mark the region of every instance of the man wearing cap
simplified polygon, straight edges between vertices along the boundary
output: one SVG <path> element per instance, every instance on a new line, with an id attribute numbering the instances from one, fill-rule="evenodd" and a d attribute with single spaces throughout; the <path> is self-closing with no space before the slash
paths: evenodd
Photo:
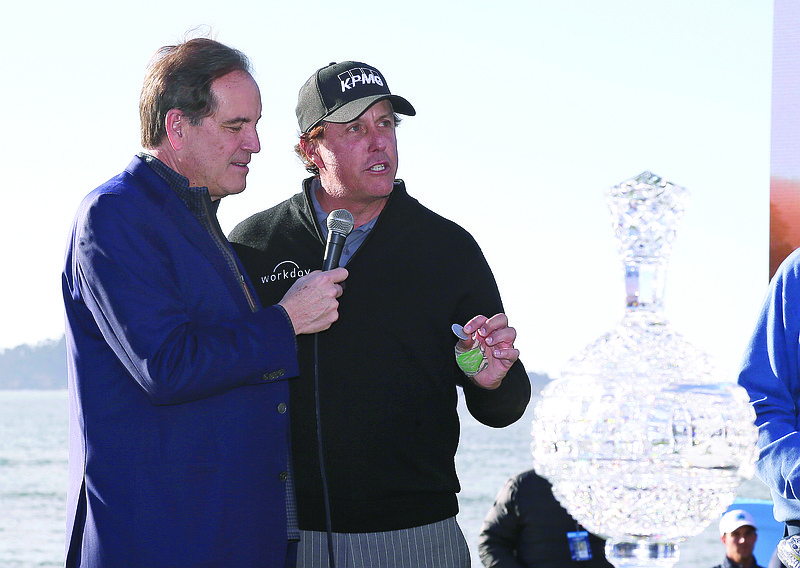
<path id="1" fill-rule="evenodd" d="M 229 235 L 263 302 L 281 295 L 295 276 L 321 267 L 327 235 L 326 218 L 333 210 L 346 209 L 354 215 L 354 229 L 347 238 L 340 263 L 349 270 L 336 324 L 315 338 L 297 338 L 301 377 L 290 382 L 292 449 L 301 537 L 298 566 L 328 566 L 328 549 L 333 550 L 337 566 L 406 567 L 426 566 L 467 568 L 470 564 L 468 548 L 456 522 L 458 482 L 454 462 L 459 436 L 456 387 L 461 385 L 470 413 L 484 424 L 501 428 L 521 418 L 530 397 L 530 383 L 514 345 L 516 332 L 508 323 L 494 278 L 475 240 L 464 229 L 427 209 L 407 193 L 404 181 L 395 179 L 398 161 L 396 138 L 397 114 L 416 115 L 409 101 L 391 93 L 383 75 L 371 65 L 350 61 L 329 65 L 315 72 L 300 90 L 297 111 L 301 135 L 296 150 L 312 176 L 304 180 L 301 192 L 275 207 L 245 220 Z M 478 355 L 474 365 L 455 358 L 462 351 Z M 464 324 L 465 341 L 454 337 L 451 324 Z M 330 511 L 330 545 L 326 517 Z"/>
<path id="2" fill-rule="evenodd" d="M 725 513 L 720 520 L 719 529 L 721 536 L 721 540 L 725 547 L 726 555 L 725 561 L 713 568 L 761 568 L 757 563 L 753 554 L 753 550 L 757 539 L 757 528 L 753 517 L 745 510 L 737 509 Z"/>

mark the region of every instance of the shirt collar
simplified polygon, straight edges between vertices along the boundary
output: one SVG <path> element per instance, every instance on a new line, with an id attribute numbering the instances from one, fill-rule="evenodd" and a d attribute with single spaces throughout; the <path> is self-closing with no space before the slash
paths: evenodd
<path id="1" fill-rule="evenodd" d="M 216 213 L 220 200 L 204 203 L 207 199 L 210 201 L 210 196 L 206 187 L 190 187 L 188 178 L 180 174 L 169 167 L 157 158 L 145 152 L 141 152 L 137 155 L 160 177 L 161 177 L 178 196 L 196 217 L 201 218 L 206 215 L 207 207 L 214 213 Z"/>
<path id="2" fill-rule="evenodd" d="M 311 183 L 310 193 L 311 199 L 315 214 L 322 231 L 323 237 L 327 239 L 328 230 L 327 225 L 327 219 L 329 214 L 323 210 L 316 196 L 316 191 L 322 187 L 319 178 L 314 178 Z M 371 231 L 377 220 L 377 216 L 368 222 L 352 230 L 351 234 L 363 233 L 365 235 Z"/>

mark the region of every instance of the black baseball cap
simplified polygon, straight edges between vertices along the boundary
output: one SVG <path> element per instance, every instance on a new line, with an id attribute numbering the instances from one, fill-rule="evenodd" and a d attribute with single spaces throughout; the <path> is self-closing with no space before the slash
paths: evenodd
<path id="1" fill-rule="evenodd" d="M 301 131 L 306 133 L 323 121 L 341 123 L 353 121 L 372 105 L 381 100 L 388 99 L 397 113 L 412 116 L 416 114 L 414 107 L 404 98 L 391 94 L 387 82 L 379 71 L 373 67 L 361 62 L 348 61 L 339 63 L 332 63 L 318 70 L 308 79 L 299 92 L 296 114 Z"/>

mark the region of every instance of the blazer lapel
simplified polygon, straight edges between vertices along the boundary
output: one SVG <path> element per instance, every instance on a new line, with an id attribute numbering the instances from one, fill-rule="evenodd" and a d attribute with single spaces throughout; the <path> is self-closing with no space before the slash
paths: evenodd
<path id="1" fill-rule="evenodd" d="M 241 283 L 229 266 L 225 257 L 208 231 L 194 215 L 176 193 L 164 180 L 143 162 L 140 158 L 136 157 L 126 169 L 130 173 L 142 183 L 143 188 L 154 202 L 158 204 L 164 213 L 175 225 L 189 242 L 200 251 L 213 266 L 220 276 L 228 289 L 230 294 L 243 310 L 250 312 L 251 310 Z M 219 238 L 227 240 L 215 220 L 211 221 L 219 232 Z M 238 262 L 231 248 L 234 261 Z M 209 214 L 215 214 L 211 210 Z"/>

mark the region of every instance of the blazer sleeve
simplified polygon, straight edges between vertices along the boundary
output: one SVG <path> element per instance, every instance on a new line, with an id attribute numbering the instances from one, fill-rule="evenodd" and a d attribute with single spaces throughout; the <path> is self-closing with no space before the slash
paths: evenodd
<path id="1" fill-rule="evenodd" d="M 154 210 L 119 194 L 107 193 L 98 196 L 80 211 L 74 228 L 72 265 L 73 293 L 86 307 L 103 337 L 132 377 L 155 404 L 173 404 L 205 398 L 234 388 L 298 375 L 294 330 L 284 310 L 275 306 L 252 313 L 241 309 L 214 268 L 198 261 L 187 271 L 185 258 L 201 258 L 196 244 L 176 237 L 179 231 L 165 233 L 169 218 L 148 218 Z M 182 264 L 175 261 L 184 257 Z"/>

